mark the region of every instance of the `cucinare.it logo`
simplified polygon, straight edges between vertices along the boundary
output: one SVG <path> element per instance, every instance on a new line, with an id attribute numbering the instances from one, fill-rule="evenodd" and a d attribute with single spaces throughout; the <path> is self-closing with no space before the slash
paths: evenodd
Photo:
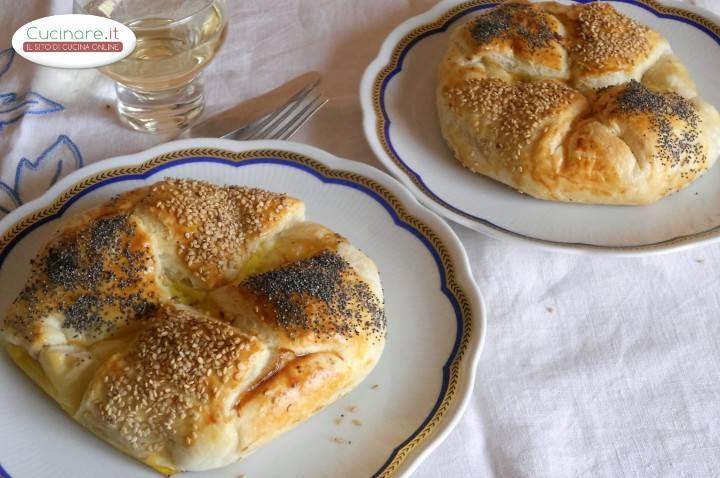
<path id="1" fill-rule="evenodd" d="M 111 19 L 97 16 L 76 14 L 66 14 L 46 17 L 31 21 L 18 29 L 13 36 L 12 43 L 13 47 L 18 54 L 29 60 L 42 65 L 64 68 L 86 68 L 102 66 L 116 62 L 129 55 L 135 48 L 136 38 L 131 29 L 121 23 Z"/>

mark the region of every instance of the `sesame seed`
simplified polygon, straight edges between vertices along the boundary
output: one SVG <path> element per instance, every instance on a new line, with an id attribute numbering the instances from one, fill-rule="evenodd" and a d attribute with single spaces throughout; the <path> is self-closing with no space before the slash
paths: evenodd
<path id="1" fill-rule="evenodd" d="M 146 200 L 148 206 L 157 209 L 157 204 L 164 204 L 164 210 L 156 211 L 173 230 L 176 222 L 183 230 L 178 242 L 178 251 L 188 266 L 202 281 L 212 286 L 218 285 L 213 279 L 241 261 L 248 252 L 248 243 L 263 234 L 264 229 L 279 219 L 278 214 L 288 207 L 289 199 L 283 194 L 277 194 L 262 189 L 236 186 L 219 186 L 203 181 L 180 179 L 165 179 L 160 188 L 153 188 L 152 193 Z"/>
<path id="2" fill-rule="evenodd" d="M 151 322 L 140 334 L 127 354 L 120 362 L 124 365 L 113 371 L 110 380 L 103 385 L 105 393 L 98 410 L 102 419 L 138 448 L 175 440 L 175 434 L 180 427 L 176 421 L 189 419 L 193 422 L 188 425 L 192 431 L 182 438 L 184 445 L 189 446 L 197 440 L 198 421 L 202 415 L 201 409 L 210 404 L 210 393 L 216 398 L 218 390 L 212 383 L 212 376 L 236 368 L 244 350 L 237 345 L 256 340 L 247 338 L 231 326 L 193 311 L 166 306 L 159 309 Z M 164 340 L 157 340 L 160 335 Z"/>
<path id="3" fill-rule="evenodd" d="M 630 64 L 637 60 L 638 56 L 647 55 L 650 49 L 648 34 L 651 30 L 615 10 L 610 4 L 602 2 L 595 2 L 585 5 L 578 5 L 577 30 L 577 40 L 571 49 L 575 63 L 581 70 L 605 68 L 615 63 Z"/>
<path id="4" fill-rule="evenodd" d="M 456 86 L 446 89 L 444 94 L 451 109 L 457 112 L 461 110 L 470 112 L 483 119 L 484 123 L 498 125 L 497 139 L 494 145 L 495 150 L 503 151 L 515 161 L 519 161 L 524 150 L 531 142 L 534 134 L 542 122 L 563 109 L 576 100 L 582 97 L 580 93 L 560 82 L 551 80 L 527 82 L 520 82 L 513 84 L 494 78 L 485 78 L 481 79 L 469 79 Z"/>

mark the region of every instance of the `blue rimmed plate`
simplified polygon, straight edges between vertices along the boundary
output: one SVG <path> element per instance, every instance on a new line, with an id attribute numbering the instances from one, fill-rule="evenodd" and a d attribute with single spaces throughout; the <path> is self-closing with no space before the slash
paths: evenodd
<path id="1" fill-rule="evenodd" d="M 625 207 L 570 204 L 541 201 L 519 193 L 485 177 L 468 172 L 453 157 L 441 135 L 435 107 L 436 69 L 447 47 L 449 32 L 456 26 L 495 5 L 497 1 L 479 0 L 466 1 L 446 0 L 426 13 L 404 22 L 387 37 L 376 59 L 368 66 L 361 84 L 360 94 L 364 115 L 364 130 L 369 143 L 381 162 L 427 206 L 449 219 L 496 238 L 563 251 L 621 254 L 640 254 L 671 251 L 720 240 L 720 166 L 716 166 L 689 187 L 650 206 Z M 716 87 L 720 72 L 720 18 L 699 8 L 676 2 L 645 0 L 620 0 L 610 2 L 620 11 L 657 30 L 668 39 L 674 51 L 686 65 L 697 84 L 700 95 L 716 107 L 720 107 L 720 89 Z"/>
<path id="2" fill-rule="evenodd" d="M 485 311 L 462 246 L 452 231 L 440 218 L 420 205 L 397 181 L 369 166 L 341 159 L 314 148 L 287 142 L 239 142 L 212 139 L 175 141 L 136 155 L 111 159 L 85 167 L 63 179 L 40 198 L 19 208 L 0 221 L 0 311 L 6 310 L 29 273 L 29 262 L 64 216 L 96 205 L 119 193 L 171 176 L 203 179 L 222 184 L 250 185 L 290 194 L 305 201 L 308 219 L 325 225 L 347 237 L 373 259 L 379 268 L 385 291 L 389 333 L 384 355 L 371 375 L 350 394 L 239 463 L 226 468 L 202 473 L 202 477 L 269 477 L 406 476 L 454 426 L 470 396 L 485 329 Z M 154 477 L 158 474 L 122 454 L 78 426 L 4 355 L 0 356 L 0 476 L 17 478 L 66 477 Z"/>

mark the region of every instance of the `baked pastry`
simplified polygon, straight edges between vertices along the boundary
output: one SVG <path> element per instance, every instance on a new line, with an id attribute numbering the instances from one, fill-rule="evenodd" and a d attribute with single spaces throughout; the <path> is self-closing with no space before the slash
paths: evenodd
<path id="1" fill-rule="evenodd" d="M 258 189 L 233 186 L 219 187 L 205 182 L 169 179 L 122 195 L 103 206 L 70 218 L 32 263 L 32 275 L 1 323 L 2 337 L 11 357 L 77 421 L 126 453 L 164 473 L 215 468 L 232 463 L 347 393 L 371 371 L 382 353 L 385 337 L 383 294 L 376 265 L 345 239 L 324 227 L 304 220 L 304 204 L 299 200 Z"/>
<path id="2" fill-rule="evenodd" d="M 483 174 L 532 196 L 548 200 L 611 204 L 648 204 L 683 188 L 713 165 L 720 151 L 720 117 L 717 110 L 699 97 L 687 71 L 660 34 L 617 12 L 610 4 L 600 2 L 567 6 L 552 2 L 531 4 L 505 3 L 474 18 L 452 32 L 448 50 L 439 67 L 436 99 L 442 133 L 457 159 L 473 172 Z"/>

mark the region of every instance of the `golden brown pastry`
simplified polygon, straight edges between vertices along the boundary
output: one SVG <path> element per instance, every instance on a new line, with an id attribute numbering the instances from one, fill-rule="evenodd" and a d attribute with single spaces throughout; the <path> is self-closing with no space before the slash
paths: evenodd
<path id="1" fill-rule="evenodd" d="M 232 463 L 347 393 L 367 375 L 379 359 L 385 342 L 383 295 L 376 265 L 345 239 L 322 226 L 305 221 L 302 201 L 262 190 L 186 180 L 167 180 L 127 193 L 107 204 L 69 219 L 33 262 L 32 275 L 2 322 L 2 337 L 12 358 L 76 420 L 119 449 L 164 473 L 209 469 Z"/>
<path id="2" fill-rule="evenodd" d="M 549 200 L 612 204 L 648 204 L 683 188 L 713 165 L 720 151 L 720 117 L 716 109 L 697 96 L 695 85 L 663 36 L 617 12 L 610 4 L 600 2 L 567 6 L 552 2 L 532 4 L 512 2 L 501 5 L 461 25 L 451 35 L 450 45 L 438 71 L 437 106 L 443 135 L 458 160 L 473 172 L 483 174 L 535 197 Z"/>

